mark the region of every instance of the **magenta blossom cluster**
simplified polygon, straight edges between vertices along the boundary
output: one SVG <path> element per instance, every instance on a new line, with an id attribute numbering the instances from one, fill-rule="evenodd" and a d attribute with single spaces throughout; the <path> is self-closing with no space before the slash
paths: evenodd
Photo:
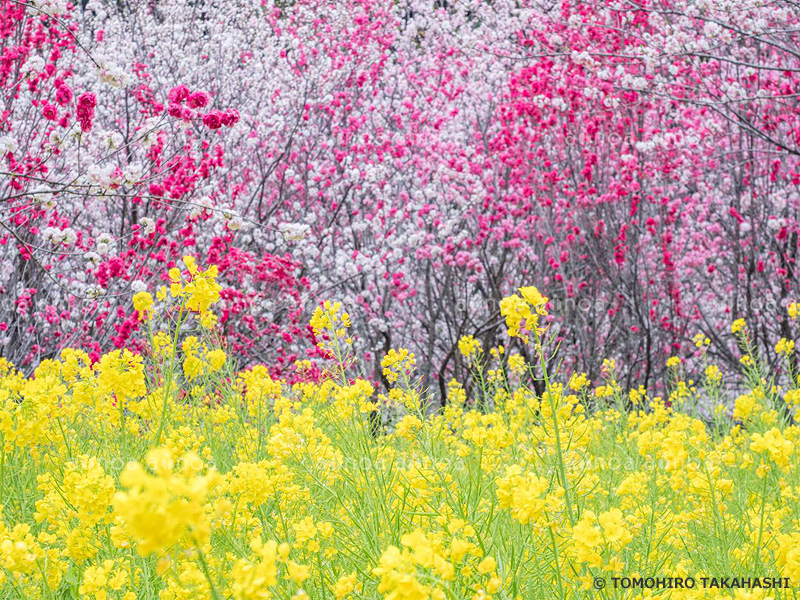
<path id="1" fill-rule="evenodd" d="M 210 129 L 215 130 L 223 126 L 232 126 L 239 121 L 239 112 L 235 109 L 229 109 L 226 111 L 214 110 L 207 113 L 202 117 L 203 124 Z"/>
<path id="2" fill-rule="evenodd" d="M 209 95 L 203 91 L 190 92 L 189 88 L 182 84 L 170 89 L 168 96 L 170 103 L 167 110 L 170 116 L 188 122 L 197 117 L 201 118 L 204 125 L 210 129 L 218 129 L 223 126 L 233 126 L 239 119 L 239 113 L 234 109 L 223 111 L 215 109 L 203 114 L 196 110 L 206 107 L 210 100 Z"/>
<path id="3" fill-rule="evenodd" d="M 62 106 L 67 106 L 71 101 L 73 97 L 72 89 L 61 79 L 59 78 L 54 81 L 56 102 Z"/>
<path id="4" fill-rule="evenodd" d="M 97 103 L 95 94 L 91 92 L 85 92 L 78 97 L 77 101 L 76 116 L 83 132 L 89 132 L 92 128 L 92 124 L 95 114 L 95 108 Z M 60 90 L 65 89 L 63 85 L 58 89 Z"/>

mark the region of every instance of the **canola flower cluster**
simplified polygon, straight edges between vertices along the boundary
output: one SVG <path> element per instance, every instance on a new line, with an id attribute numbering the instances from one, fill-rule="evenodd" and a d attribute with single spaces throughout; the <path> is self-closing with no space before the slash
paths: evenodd
<path id="1" fill-rule="evenodd" d="M 415 357 L 405 349 L 392 350 L 381 362 L 390 392 L 377 395 L 374 384 L 357 376 L 348 330 L 351 319 L 338 303 L 323 303 L 310 323 L 330 358 L 321 380 L 276 381 L 263 365 L 238 373 L 210 335 L 219 288 L 213 267 L 203 271 L 187 256 L 184 271 L 172 271 L 170 291 L 136 294 L 133 305 L 150 327 L 150 352 L 140 355 L 115 350 L 93 364 L 83 351 L 66 350 L 27 377 L 0 360 L 0 598 L 78 598 L 92 600 L 249 600 L 318 598 L 407 600 L 569 598 L 649 598 L 658 590 L 597 590 L 596 580 L 617 577 L 782 577 L 800 583 L 800 479 L 798 469 L 800 382 L 787 339 L 780 343 L 790 387 L 780 387 L 752 351 L 746 323 L 735 321 L 732 332 L 742 353 L 742 394 L 727 408 L 718 368 L 704 363 L 702 382 L 689 379 L 679 358 L 670 359 L 671 378 L 662 397 L 650 397 L 644 388 L 623 391 L 609 360 L 598 383 L 579 373 L 562 381 L 548 363 L 547 300 L 533 287 L 522 289 L 502 306 L 511 336 L 526 337 L 530 364 L 521 354 L 502 347 L 485 350 L 478 339 L 466 336 L 458 347 L 473 369 L 470 382 L 449 381 L 446 401 L 436 409 L 414 376 Z M 795 589 L 716 590 L 669 589 L 664 598 L 795 599 Z M 704 361 L 710 341 L 700 335 L 695 341 Z"/>

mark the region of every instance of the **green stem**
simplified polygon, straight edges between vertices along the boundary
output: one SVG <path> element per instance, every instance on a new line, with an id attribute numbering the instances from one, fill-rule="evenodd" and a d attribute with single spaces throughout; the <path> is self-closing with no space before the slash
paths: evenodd
<path id="1" fill-rule="evenodd" d="M 761 547 L 764 527 L 766 496 L 768 473 L 764 473 L 764 484 L 762 490 L 762 500 L 760 512 L 760 521 L 759 532 L 756 549 L 755 566 L 755 573 L 758 573 L 761 557 Z"/>
<path id="2" fill-rule="evenodd" d="M 561 567 L 559 564 L 559 560 L 556 540 L 552 529 L 548 523 L 547 527 L 550 534 L 551 540 L 553 545 L 553 549 L 555 561 L 556 571 L 557 580 L 560 594 L 560 598 L 565 598 L 564 589 L 561 574 Z"/>
<path id="3" fill-rule="evenodd" d="M 3 497 L 3 493 L 6 489 L 5 478 L 5 469 L 6 457 L 4 437 L 0 437 L 0 507 L 2 507 Z"/>
<path id="4" fill-rule="evenodd" d="M 167 414 L 168 404 L 168 400 L 171 389 L 177 353 L 177 347 L 180 330 L 183 320 L 184 308 L 181 304 L 175 333 L 173 338 L 172 353 L 170 358 L 169 369 L 163 392 L 162 409 L 159 426 L 152 446 L 157 446 L 160 442 Z"/>
<path id="5" fill-rule="evenodd" d="M 211 595 L 214 600 L 221 600 L 221 597 L 212 579 L 211 574 L 203 553 L 199 546 L 197 546 L 198 557 L 200 561 L 202 568 L 210 587 Z"/>
<path id="6" fill-rule="evenodd" d="M 549 377 L 547 371 L 547 364 L 545 359 L 540 337 L 538 331 L 536 331 L 536 349 L 539 355 L 540 365 L 542 369 L 545 386 L 545 392 L 547 393 L 552 412 L 558 462 L 558 467 L 560 483 L 564 490 L 565 503 L 570 524 L 574 526 L 575 523 L 567 479 L 560 434 L 560 429 L 557 412 L 549 382 Z"/>

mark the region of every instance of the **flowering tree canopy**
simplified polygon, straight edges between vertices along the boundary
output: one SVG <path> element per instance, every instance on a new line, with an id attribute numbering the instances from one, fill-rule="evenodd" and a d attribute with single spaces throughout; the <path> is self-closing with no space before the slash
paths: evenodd
<path id="1" fill-rule="evenodd" d="M 0 324 L 3 355 L 25 368 L 67 346 L 83 346 L 96 360 L 107 349 L 138 346 L 140 322 L 129 301 L 132 293 L 160 288 L 184 253 L 195 254 L 219 269 L 221 335 L 241 364 L 264 363 L 278 372 L 314 346 L 315 332 L 303 325 L 323 297 L 337 296 L 353 315 L 355 342 L 379 379 L 381 357 L 393 346 L 413 348 L 426 384 L 444 392 L 447 378 L 464 369 L 457 340 L 470 334 L 489 347 L 502 341 L 501 298 L 533 280 L 549 299 L 548 318 L 561 343 L 574 349 L 566 366 L 597 376 L 604 358 L 615 357 L 623 375 L 650 386 L 671 354 L 691 355 L 698 331 L 714 339 L 737 317 L 747 318 L 756 344 L 777 361 L 773 346 L 788 330 L 785 307 L 796 295 L 800 166 L 800 54 L 797 37 L 800 9 L 789 1 L 725 0 L 630 1 L 266 0 L 262 2 L 169 0 L 135 3 L 0 0 L 0 84 L 5 95 L 0 120 Z M 736 364 L 736 354 L 720 341 L 715 359 Z"/>

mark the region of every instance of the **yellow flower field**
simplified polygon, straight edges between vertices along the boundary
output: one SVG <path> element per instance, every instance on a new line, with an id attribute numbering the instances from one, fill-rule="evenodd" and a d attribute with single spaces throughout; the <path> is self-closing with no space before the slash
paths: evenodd
<path id="1" fill-rule="evenodd" d="M 433 403 L 414 377 L 415 357 L 402 347 L 391 351 L 381 363 L 392 390 L 381 395 L 359 375 L 358 358 L 350 353 L 349 317 L 336 302 L 320 306 L 310 322 L 331 355 L 322 381 L 290 384 L 272 379 L 263 366 L 237 373 L 213 334 L 219 289 L 213 267 L 204 271 L 187 257 L 184 270 L 171 271 L 171 286 L 154 298 L 143 291 L 132 300 L 151 336 L 147 357 L 116 350 L 92 366 L 86 353 L 72 349 L 41 363 L 29 379 L 4 362 L 0 382 L 0 598 L 162 599 L 377 598 L 400 600 L 483 598 L 797 598 L 800 581 L 800 482 L 797 457 L 800 428 L 794 423 L 800 390 L 781 388 L 751 351 L 746 323 L 736 321 L 732 328 L 743 357 L 739 394 L 728 407 L 719 369 L 706 363 L 702 382 L 687 379 L 680 358 L 670 359 L 672 378 L 663 397 L 649 397 L 645 389 L 621 390 L 609 360 L 603 381 L 591 382 L 583 374 L 562 378 L 550 359 L 553 349 L 547 328 L 546 298 L 527 286 L 501 304 L 509 335 L 521 338 L 537 359 L 531 364 L 503 348 L 483 349 L 478 339 L 465 337 L 458 346 L 474 373 L 469 382 L 450 381 L 446 401 Z M 780 342 L 793 383 L 798 383 L 792 341 Z M 704 351 L 709 342 L 700 335 L 697 348 Z"/>

